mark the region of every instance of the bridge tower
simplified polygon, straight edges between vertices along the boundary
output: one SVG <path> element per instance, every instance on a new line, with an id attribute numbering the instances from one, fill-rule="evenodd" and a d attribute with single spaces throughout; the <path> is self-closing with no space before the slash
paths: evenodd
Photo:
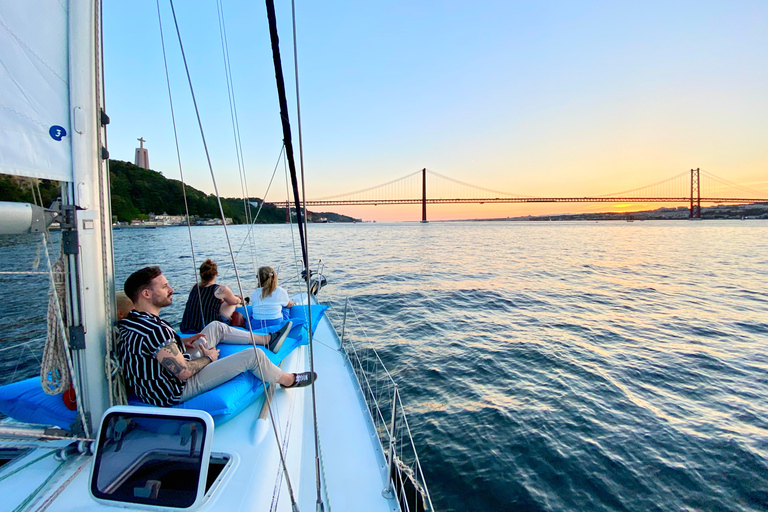
<path id="1" fill-rule="evenodd" d="M 422 168 L 422 187 L 423 191 L 422 198 L 422 218 L 421 223 L 428 223 L 427 219 L 426 198 L 426 168 Z"/>
<path id="2" fill-rule="evenodd" d="M 691 188 L 690 205 L 689 218 L 694 218 L 701 219 L 700 193 L 700 183 L 699 168 L 695 169 L 691 169 Z"/>

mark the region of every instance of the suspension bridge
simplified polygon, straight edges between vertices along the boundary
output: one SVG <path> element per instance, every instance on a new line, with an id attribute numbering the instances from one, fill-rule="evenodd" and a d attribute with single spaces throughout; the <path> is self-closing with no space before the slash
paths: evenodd
<path id="1" fill-rule="evenodd" d="M 422 204 L 422 222 L 427 222 L 427 204 L 537 203 L 686 203 L 690 206 L 689 218 L 701 218 L 701 203 L 712 204 L 768 202 L 767 192 L 750 189 L 699 169 L 692 169 L 662 181 L 645 186 L 612 194 L 589 197 L 535 197 L 498 191 L 481 187 L 457 180 L 425 168 L 392 181 L 352 192 L 319 198 L 305 200 L 307 207 L 350 205 L 367 205 Z M 295 203 L 288 201 L 274 205 L 285 208 L 295 207 Z"/>

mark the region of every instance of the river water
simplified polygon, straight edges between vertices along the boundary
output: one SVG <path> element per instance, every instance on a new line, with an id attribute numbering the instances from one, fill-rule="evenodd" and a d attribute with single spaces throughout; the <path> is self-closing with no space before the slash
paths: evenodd
<path id="1" fill-rule="evenodd" d="M 322 259 L 329 284 L 321 294 L 338 316 L 345 298 L 350 297 L 369 335 L 399 382 L 435 506 L 440 510 L 520 510 L 529 511 L 768 510 L 768 221 L 569 222 L 475 222 L 412 224 L 331 224 L 310 226 L 310 260 Z M 139 266 L 159 264 L 180 295 L 166 315 L 171 322 L 180 321 L 185 295 L 195 278 L 187 228 L 115 230 L 115 264 L 118 283 Z M 20 360 L 0 356 L 3 383 L 36 374 L 45 312 L 45 293 L 29 295 L 32 283 L 46 283 L 46 276 L 3 275 L 0 351 L 11 342 L 26 341 Z M 290 264 L 295 258 L 290 226 L 255 226 L 255 248 L 244 242 L 247 226 L 229 228 L 247 295 L 254 286 L 253 265 L 275 265 L 289 292 L 300 292 Z M 220 262 L 220 282 L 236 286 L 222 227 L 197 227 L 192 229 L 197 264 L 206 256 Z M 0 253 L 7 271 L 30 270 L 38 242 L 27 237 L 0 237 Z"/>

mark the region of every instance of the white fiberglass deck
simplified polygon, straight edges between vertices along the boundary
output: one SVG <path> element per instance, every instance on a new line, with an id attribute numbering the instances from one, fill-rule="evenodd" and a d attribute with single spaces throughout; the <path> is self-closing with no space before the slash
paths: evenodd
<path id="1" fill-rule="evenodd" d="M 383 498 L 385 460 L 356 380 L 339 345 L 339 339 L 325 315 L 318 325 L 314 339 L 315 371 L 320 375 L 316 383 L 317 417 L 325 510 L 342 511 L 399 511 L 396 500 Z M 263 397 L 233 418 L 215 429 L 212 452 L 228 454 L 232 460 L 208 493 L 207 498 L 199 510 L 291 511 L 291 502 L 280 462 L 270 418 L 259 419 L 264 401 Z M 295 390 L 277 389 L 273 397 L 272 408 L 284 451 L 293 489 L 301 511 L 315 511 L 316 495 L 315 458 L 311 387 Z M 54 493 L 59 493 L 52 501 L 50 510 L 64 511 L 103 510 L 108 508 L 95 502 L 88 493 L 91 459 L 79 455 L 67 463 L 27 510 L 37 510 Z M 4 497 L 0 510 L 12 510 L 40 485 L 59 464 L 50 456 L 1 482 L 0 492 Z M 289 355 L 282 364 L 284 371 L 295 372 L 309 370 L 309 347 L 303 345 Z M 38 450 L 27 456 L 28 461 L 50 450 Z M 3 467 L 0 474 L 13 467 Z"/>

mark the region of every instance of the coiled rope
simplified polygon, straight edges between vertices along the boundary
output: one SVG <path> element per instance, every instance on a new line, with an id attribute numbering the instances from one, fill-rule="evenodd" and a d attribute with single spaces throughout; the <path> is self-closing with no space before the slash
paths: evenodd
<path id="1" fill-rule="evenodd" d="M 47 314 L 47 335 L 42 358 L 40 375 L 41 385 L 45 393 L 51 395 L 60 394 L 69 389 L 72 384 L 71 374 L 72 370 L 68 360 L 65 344 L 66 337 L 66 330 L 63 315 L 60 306 L 65 300 L 65 265 L 62 254 L 55 264 L 51 265 L 47 247 L 48 238 L 44 232 L 38 246 L 35 258 L 32 264 L 33 272 L 37 273 L 41 257 L 41 250 L 44 249 L 50 278 L 49 295 Z M 30 184 L 35 204 L 42 207 L 42 200 L 37 179 L 33 179 Z"/>
<path id="2" fill-rule="evenodd" d="M 120 340 L 120 333 L 116 326 L 111 330 L 111 336 L 107 337 L 105 364 L 105 371 L 109 387 L 110 407 L 116 405 L 127 405 L 127 394 L 125 381 L 123 371 L 116 352 L 113 350 L 114 344 Z"/>
<path id="3" fill-rule="evenodd" d="M 81 424 L 86 437 L 90 436 L 90 427 L 85 417 L 82 398 L 77 381 L 70 378 L 74 373 L 71 355 L 67 341 L 67 331 L 64 321 L 64 312 L 61 307 L 62 302 L 65 295 L 65 258 L 63 251 L 56 263 L 52 264 L 48 249 L 48 233 L 43 233 L 41 243 L 45 256 L 49 272 L 50 287 L 49 292 L 48 327 L 48 334 L 41 364 L 41 386 L 47 394 L 55 394 L 62 393 L 71 387 L 75 394 L 76 407 Z"/>
<path id="4" fill-rule="evenodd" d="M 53 395 L 60 394 L 68 390 L 72 384 L 71 374 L 65 348 L 66 332 L 63 316 L 59 306 L 65 300 L 65 264 L 62 256 L 51 266 L 51 284 L 49 288 L 49 296 L 47 318 L 48 330 L 42 358 L 40 377 L 41 385 L 46 394 Z"/>

